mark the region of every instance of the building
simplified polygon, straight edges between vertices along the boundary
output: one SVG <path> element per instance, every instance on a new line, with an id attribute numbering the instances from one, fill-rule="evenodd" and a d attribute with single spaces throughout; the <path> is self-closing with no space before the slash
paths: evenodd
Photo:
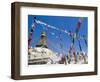
<path id="1" fill-rule="evenodd" d="M 39 43 L 35 46 L 37 47 L 31 48 L 30 47 L 29 51 L 28 55 L 29 53 L 28 58 L 28 63 L 29 65 L 33 65 L 36 64 L 34 65 L 45 64 L 54 64 L 58 63 L 58 62 L 60 59 L 57 55 L 56 53 L 49 49 L 48 48 L 46 40 L 46 36 L 45 32 L 42 32 L 41 34 Z"/>

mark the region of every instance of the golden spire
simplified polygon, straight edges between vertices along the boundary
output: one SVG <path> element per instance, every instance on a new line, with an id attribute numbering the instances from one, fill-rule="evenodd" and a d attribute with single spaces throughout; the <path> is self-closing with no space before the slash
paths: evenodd
<path id="1" fill-rule="evenodd" d="M 42 31 L 41 36 L 39 43 L 35 46 L 38 47 L 42 47 L 47 48 L 46 38 L 46 34 L 47 33 L 43 32 Z"/>

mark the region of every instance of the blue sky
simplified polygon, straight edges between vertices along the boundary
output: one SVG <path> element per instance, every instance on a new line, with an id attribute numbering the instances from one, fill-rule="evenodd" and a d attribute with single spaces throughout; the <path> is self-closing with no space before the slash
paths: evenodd
<path id="1" fill-rule="evenodd" d="M 67 53 L 71 44 L 71 42 L 72 38 L 65 33 L 52 29 L 49 28 L 49 29 L 46 27 L 41 26 L 43 25 L 37 24 L 36 23 L 32 38 L 31 45 L 29 46 L 35 47 L 35 46 L 39 41 L 41 33 L 41 32 L 45 31 L 46 32 L 47 40 L 48 48 L 49 48 L 54 51 L 57 52 L 61 53 L 63 49 L 65 53 Z M 49 16 L 43 15 L 45 16 L 41 15 L 28 15 L 28 37 L 30 32 L 30 31 L 32 23 L 33 23 L 34 19 L 35 16 L 36 18 L 36 19 L 40 20 L 48 24 L 56 27 L 60 29 L 64 29 L 68 31 L 75 32 L 76 26 L 77 28 L 77 23 L 79 19 L 79 17 L 75 17 L 63 16 Z M 78 34 L 80 36 L 85 35 L 85 37 L 88 37 L 88 19 L 87 17 L 83 17 L 83 21 L 82 22 L 81 27 Z M 84 40 L 80 40 L 82 48 L 83 51 L 87 52 L 87 48 L 88 49 L 85 44 Z M 75 49 L 76 51 L 80 51 L 79 46 L 78 40 L 75 40 L 75 45 L 74 43 Z M 60 35 L 58 34 L 60 34 L 62 40 L 61 40 L 58 38 L 55 37 Z M 63 47 L 61 49 L 60 47 L 60 43 Z M 52 35 L 52 33 L 55 33 L 55 35 Z M 43 29 L 44 28 L 46 29 Z"/>

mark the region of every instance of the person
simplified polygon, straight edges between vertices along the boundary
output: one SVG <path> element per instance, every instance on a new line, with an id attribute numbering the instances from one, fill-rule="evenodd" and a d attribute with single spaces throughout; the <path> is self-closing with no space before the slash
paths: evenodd
<path id="1" fill-rule="evenodd" d="M 61 56 L 61 61 L 60 59 L 59 64 L 65 64 L 66 65 L 67 64 L 66 60 L 66 56 L 64 55 Z"/>
<path id="2" fill-rule="evenodd" d="M 67 58 L 68 64 L 70 64 L 71 60 L 71 52 L 69 50 Z"/>
<path id="3" fill-rule="evenodd" d="M 75 65 L 77 62 L 77 57 L 75 51 L 73 52 L 74 60 Z"/>

